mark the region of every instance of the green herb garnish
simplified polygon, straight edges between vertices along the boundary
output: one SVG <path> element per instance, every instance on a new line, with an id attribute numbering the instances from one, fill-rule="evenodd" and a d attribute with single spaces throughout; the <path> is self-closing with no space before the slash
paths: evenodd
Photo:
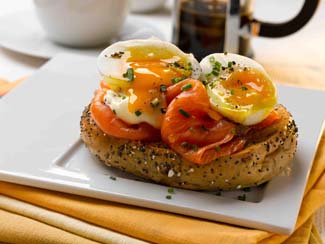
<path id="1" fill-rule="evenodd" d="M 133 81 L 134 79 L 134 72 L 133 68 L 128 68 L 127 70 L 123 75 L 123 77 L 128 79 L 128 81 Z"/>
<path id="2" fill-rule="evenodd" d="M 235 90 L 233 89 L 231 89 L 230 92 L 231 95 L 234 95 L 235 94 Z"/>
<path id="3" fill-rule="evenodd" d="M 173 84 L 175 84 L 185 79 L 185 77 L 174 77 L 176 78 L 172 78 L 171 80 Z"/>
<path id="4" fill-rule="evenodd" d="M 174 188 L 168 188 L 168 193 L 173 194 L 175 193 Z"/>
<path id="5" fill-rule="evenodd" d="M 243 86 L 242 85 L 241 90 L 246 91 L 249 89 L 245 86 Z"/>
<path id="6" fill-rule="evenodd" d="M 162 84 L 160 86 L 160 92 L 166 92 L 167 88 L 166 85 Z"/>
<path id="7" fill-rule="evenodd" d="M 168 199 L 168 200 L 172 199 L 172 196 L 170 195 L 166 195 L 166 199 Z"/>
<path id="8" fill-rule="evenodd" d="M 179 109 L 179 113 L 185 117 L 188 118 L 192 117 L 191 116 L 189 113 L 182 109 Z"/>
<path id="9" fill-rule="evenodd" d="M 116 179 L 116 177 L 112 176 L 109 177 L 110 179 L 115 181 Z"/>
<path id="10" fill-rule="evenodd" d="M 142 112 L 138 110 L 136 112 L 135 110 L 135 114 L 138 118 L 142 113 Z"/>
<path id="11" fill-rule="evenodd" d="M 183 91 L 190 90 L 188 89 L 192 88 L 192 84 L 189 83 L 187 84 L 183 86 L 182 86 L 181 90 Z"/>
<path id="12" fill-rule="evenodd" d="M 220 146 L 216 146 L 215 149 L 217 152 L 221 150 Z"/>
<path id="13" fill-rule="evenodd" d="M 177 68 L 181 67 L 181 66 L 178 62 L 174 62 L 173 65 L 173 66 Z"/>
<path id="14" fill-rule="evenodd" d="M 228 68 L 231 68 L 233 66 L 233 62 L 231 61 L 229 61 L 227 65 Z"/>
<path id="15" fill-rule="evenodd" d="M 219 76 L 219 72 L 215 70 L 212 70 L 211 74 L 215 76 Z"/>

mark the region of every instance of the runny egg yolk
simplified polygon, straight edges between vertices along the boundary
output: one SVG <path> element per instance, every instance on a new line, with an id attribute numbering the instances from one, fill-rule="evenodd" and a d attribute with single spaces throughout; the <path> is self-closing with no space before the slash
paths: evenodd
<path id="1" fill-rule="evenodd" d="M 131 83 L 126 92 L 129 97 L 130 97 L 128 107 L 129 111 L 132 112 L 140 111 L 141 112 L 152 113 L 156 106 L 165 107 L 165 102 L 162 96 L 160 89 L 161 85 L 165 85 L 166 87 L 172 84 L 172 79 L 176 77 L 182 77 L 182 74 L 175 69 L 168 66 L 166 62 L 162 62 L 161 60 L 148 60 L 144 61 L 131 62 L 129 65 L 133 70 L 134 74 L 134 79 Z"/>
<path id="2" fill-rule="evenodd" d="M 224 93 L 224 99 L 229 103 L 235 105 L 244 106 L 253 105 L 265 105 L 271 101 L 274 96 L 275 92 L 275 88 L 273 84 L 270 79 L 261 72 L 257 70 L 252 68 L 246 69 L 239 69 L 232 72 L 228 78 L 224 80 L 221 80 L 220 84 L 223 88 L 220 92 Z"/>

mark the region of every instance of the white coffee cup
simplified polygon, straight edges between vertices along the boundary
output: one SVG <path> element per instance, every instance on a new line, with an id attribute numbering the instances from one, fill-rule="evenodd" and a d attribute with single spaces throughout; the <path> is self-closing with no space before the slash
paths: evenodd
<path id="1" fill-rule="evenodd" d="M 128 0 L 34 0 L 35 9 L 40 23 L 47 35 L 49 39 L 61 44 L 76 47 L 91 47 L 101 45 L 107 43 L 113 38 L 117 36 L 123 25 L 127 15 L 128 9 Z"/>

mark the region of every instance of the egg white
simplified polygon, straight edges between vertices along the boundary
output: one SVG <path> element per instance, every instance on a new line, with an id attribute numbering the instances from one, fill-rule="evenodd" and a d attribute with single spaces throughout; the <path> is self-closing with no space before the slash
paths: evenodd
<path id="1" fill-rule="evenodd" d="M 128 67 L 126 60 L 130 57 L 130 53 L 127 51 L 129 47 L 135 47 L 141 49 L 152 48 L 164 50 L 167 50 L 175 54 L 174 58 L 164 61 L 171 63 L 178 61 L 181 57 L 185 59 L 192 64 L 192 73 L 191 78 L 196 79 L 200 78 L 201 72 L 201 67 L 199 63 L 192 54 L 186 54 L 173 44 L 169 42 L 162 41 L 156 38 L 151 38 L 147 39 L 139 39 L 124 41 L 117 42 L 108 47 L 101 52 L 97 60 L 97 66 L 101 75 L 116 78 L 122 80 L 126 80 L 123 76 L 123 74 Z M 120 58 L 111 58 L 112 53 L 113 54 L 117 52 L 125 52 Z"/>
<path id="2" fill-rule="evenodd" d="M 131 48 L 148 49 L 167 50 L 173 54 L 173 57 L 167 60 L 163 59 L 164 62 L 171 63 L 177 62 L 181 59 L 185 60 L 192 65 L 192 71 L 191 78 L 198 79 L 201 73 L 201 68 L 198 61 L 194 57 L 192 54 L 187 54 L 183 52 L 173 44 L 154 38 L 143 40 L 133 40 L 117 42 L 102 51 L 97 60 L 97 65 L 100 73 L 103 77 L 104 80 L 110 80 L 110 82 L 118 82 L 120 85 L 127 84 L 127 79 L 123 75 L 128 68 L 129 68 L 127 60 L 131 55 L 127 48 L 133 47 Z M 142 122 L 146 122 L 156 128 L 161 128 L 161 113 L 159 108 L 154 112 L 149 114 L 143 111 L 140 117 L 128 110 L 128 104 L 130 100 L 135 99 L 125 94 L 115 92 L 111 90 L 108 90 L 105 97 L 106 104 L 115 112 L 117 117 L 130 124 L 137 124 Z M 111 55 L 119 52 L 123 52 L 120 58 L 112 58 Z"/>
<path id="3" fill-rule="evenodd" d="M 207 91 L 209 95 L 212 108 L 219 112 L 224 116 L 238 123 L 245 125 L 251 125 L 256 124 L 260 122 L 267 117 L 267 116 L 273 109 L 273 108 L 277 102 L 276 99 L 276 88 L 274 84 L 271 80 L 269 76 L 261 65 L 255 61 L 249 58 L 240 55 L 228 53 L 229 54 L 220 53 L 216 53 L 206 56 L 200 63 L 202 69 L 201 78 L 203 80 L 210 79 L 210 83 L 218 84 L 218 83 L 222 77 L 227 77 L 228 73 L 227 69 L 220 71 L 219 75 L 210 77 L 207 76 L 212 72 L 213 68 L 211 62 L 210 63 L 211 58 L 220 63 L 223 67 L 227 67 L 229 62 L 235 62 L 234 69 L 238 69 L 251 68 L 256 70 L 263 74 L 267 78 L 271 81 L 275 92 L 274 99 L 270 100 L 269 104 L 263 106 L 259 106 L 256 104 L 247 105 L 243 106 L 238 106 L 234 109 L 234 104 L 231 104 L 225 99 L 224 92 L 218 85 L 214 86 L 207 85 Z"/>

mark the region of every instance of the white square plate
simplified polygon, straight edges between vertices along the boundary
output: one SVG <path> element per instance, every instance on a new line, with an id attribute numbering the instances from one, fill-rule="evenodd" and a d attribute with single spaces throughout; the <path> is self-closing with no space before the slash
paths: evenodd
<path id="1" fill-rule="evenodd" d="M 79 138 L 79 121 L 83 108 L 89 103 L 94 91 L 98 87 L 100 78 L 97 71 L 95 58 L 76 55 L 60 54 L 50 61 L 31 77 L 0 101 L 0 179 L 6 181 L 109 200 L 218 221 L 286 234 L 291 233 L 295 225 L 304 190 L 314 156 L 319 140 L 325 116 L 325 110 L 320 107 L 325 104 L 325 92 L 282 86 L 278 87 L 280 102 L 286 106 L 293 114 L 299 129 L 299 137 L 298 148 L 294 162 L 291 176 L 279 176 L 270 181 L 266 186 L 257 188 L 247 193 L 247 201 L 238 201 L 236 197 L 244 192 L 232 192 L 224 193 L 220 196 L 210 193 L 176 189 L 171 199 L 166 199 L 168 187 L 161 185 L 140 181 L 129 175 L 107 167 L 98 162 L 86 149 Z M 117 180 L 112 180 L 110 176 L 115 176 Z"/>

